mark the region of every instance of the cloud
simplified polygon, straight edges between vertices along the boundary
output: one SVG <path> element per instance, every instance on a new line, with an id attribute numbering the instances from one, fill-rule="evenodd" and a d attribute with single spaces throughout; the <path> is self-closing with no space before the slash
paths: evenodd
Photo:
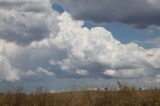
<path id="1" fill-rule="evenodd" d="M 147 43 L 154 45 L 157 45 L 155 46 L 160 47 L 160 37 L 153 39 L 146 42 Z"/>
<path id="2" fill-rule="evenodd" d="M 0 27 L 0 39 L 2 39 L 6 40 L 10 42 L 15 42 L 19 44 L 26 45 L 34 41 L 39 41 L 52 34 L 54 35 L 58 29 L 57 24 L 58 23 L 55 17 L 57 17 L 57 13 L 53 11 L 52 10 L 50 5 L 47 1 L 43 2 L 39 0 L 27 1 L 16 1 L 18 0 L 3 1 L 1 0 L 0 3 L 0 26 L 4 26 L 2 27 Z"/>
<path id="3" fill-rule="evenodd" d="M 9 59 L 8 60 L 9 54 L 10 56 L 12 52 L 14 55 L 14 51 L 16 51 L 16 45 L 7 43 L 4 41 L 0 40 L 0 79 L 10 81 L 18 80 L 20 79 L 19 74 L 19 69 L 16 68 L 11 65 Z"/>
<path id="4" fill-rule="evenodd" d="M 160 49 L 154 49 L 146 50 L 143 48 L 134 43 L 124 44 L 114 38 L 113 37 L 111 33 L 105 29 L 101 27 L 97 27 L 90 30 L 86 28 L 81 28 L 84 24 L 80 21 L 77 22 L 73 20 L 71 20 L 71 16 L 66 13 L 65 13 L 59 18 L 64 21 L 59 23 L 60 29 L 59 35 L 54 39 L 54 40 L 55 45 L 60 49 L 69 51 L 68 52 L 68 57 L 67 62 L 65 61 L 60 61 L 64 64 L 60 65 L 60 66 L 65 69 L 71 71 L 71 70 L 75 71 L 75 68 L 80 69 L 84 69 L 88 71 L 88 76 L 102 76 L 108 78 L 106 77 L 112 76 L 110 77 L 131 78 L 136 78 L 152 76 L 157 73 L 160 67 L 160 64 L 159 64 L 157 59 L 160 55 L 159 56 Z M 115 75 L 106 74 L 106 70 L 115 70 Z M 103 73 L 105 73 L 106 76 L 103 76 Z"/>
<path id="5" fill-rule="evenodd" d="M 22 19 L 23 16 L 17 15 L 17 19 L 20 19 L 21 23 L 31 24 L 30 27 L 34 32 L 34 23 L 38 28 L 43 27 L 44 23 L 41 27 L 41 21 L 45 23 L 45 27 L 47 27 L 46 36 L 39 39 L 35 39 L 23 44 L 21 36 L 23 34 L 16 35 L 19 33 L 26 33 L 28 37 L 32 37 L 35 35 L 29 31 L 18 30 L 18 29 L 22 27 L 18 26 L 11 27 L 11 29 L 17 29 L 13 34 L 7 37 L 14 35 L 14 39 L 9 40 L 8 38 L 4 38 L 1 35 L 0 46 L 0 67 L 2 67 L 0 70 L 0 80 L 14 81 L 17 80 L 30 78 L 56 77 L 59 78 L 103 78 L 107 79 L 109 78 L 134 79 L 141 78 L 139 79 L 148 78 L 153 78 L 159 75 L 160 63 L 160 48 L 145 49 L 134 43 L 123 44 L 119 41 L 115 39 L 109 31 L 102 27 L 97 27 L 89 29 L 83 26 L 84 22 L 82 21 L 77 21 L 73 19 L 70 14 L 66 12 L 59 14 L 53 10 L 54 11 L 46 15 L 45 13 L 35 13 L 35 14 L 28 12 L 25 14 L 30 14 L 28 18 Z M 6 33 L 10 32 L 9 28 L 10 29 L 10 23 L 3 23 L 7 30 L 2 30 L 1 33 Z M 8 11 L 4 13 L 12 16 L 9 10 L 2 8 L 0 11 Z M 13 15 L 13 23 L 16 23 L 15 15 Z M 19 14 L 15 10 L 13 14 Z M 39 19 L 39 15 L 43 17 Z M 32 22 L 32 17 L 35 17 Z"/>
<path id="6" fill-rule="evenodd" d="M 144 41 L 135 41 L 136 43 L 143 44 L 148 44 L 152 45 L 156 47 L 160 47 L 160 37 L 156 37 L 158 38 L 151 39 Z"/>
<path id="7" fill-rule="evenodd" d="M 160 19 L 159 11 L 160 13 L 160 4 L 159 0 L 120 0 L 122 1 L 116 0 L 98 0 L 100 1 L 94 0 L 51 0 L 58 3 L 67 11 L 74 17 L 74 19 L 86 20 L 103 23 L 104 22 L 118 22 L 131 25 L 138 28 L 145 28 L 151 25 L 159 26 L 160 24 L 159 17 Z"/>
<path id="8" fill-rule="evenodd" d="M 23 12 L 27 12 L 42 13 L 52 11 L 50 7 L 49 9 L 50 6 L 50 2 L 49 4 L 50 1 L 48 0 L 42 1 L 44 0 L 31 0 L 33 1 L 29 0 L 22 0 L 24 1 L 20 0 L 0 0 L 0 9 L 4 9 L 10 11 L 8 10 L 13 10 Z"/>
<path id="9" fill-rule="evenodd" d="M 27 71 L 26 75 L 27 73 L 27 76 L 39 76 L 37 77 L 41 76 L 45 76 L 43 75 L 49 76 L 53 76 L 55 74 L 53 72 L 49 72 L 49 71 L 43 68 L 39 67 L 34 71 L 31 70 Z"/>

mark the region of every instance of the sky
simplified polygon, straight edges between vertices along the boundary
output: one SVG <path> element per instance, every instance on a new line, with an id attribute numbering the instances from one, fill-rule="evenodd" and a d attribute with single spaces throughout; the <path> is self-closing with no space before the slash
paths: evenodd
<path id="1" fill-rule="evenodd" d="M 59 0 L 4 0 L 0 0 L 0 85 L 2 89 L 5 86 L 15 86 L 22 85 L 28 90 L 32 90 L 39 85 L 44 85 L 49 89 L 59 91 L 73 89 L 83 89 L 87 87 L 109 87 L 116 84 L 117 81 L 120 81 L 129 83 L 139 87 L 147 87 L 160 84 L 160 14 L 160 4 L 159 0 L 121 0 L 121 3 L 117 0 Z"/>

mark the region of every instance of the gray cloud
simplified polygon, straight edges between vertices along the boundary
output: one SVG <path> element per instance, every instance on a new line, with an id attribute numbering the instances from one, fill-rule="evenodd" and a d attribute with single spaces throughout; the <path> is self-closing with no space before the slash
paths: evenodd
<path id="1" fill-rule="evenodd" d="M 39 13 L 51 11 L 51 8 L 47 7 L 49 6 L 48 2 L 43 2 L 42 4 L 42 1 L 38 0 L 40 1 L 36 0 L 31 1 L 27 0 L 29 1 L 26 0 L 22 1 L 13 0 L 9 0 L 3 1 L 5 0 L 0 0 L 0 9 L 10 10 L 13 9 L 17 11 L 21 11 L 30 12 Z"/>
<path id="2" fill-rule="evenodd" d="M 57 24 L 55 24 L 59 22 L 53 17 L 57 17 L 58 13 L 57 13 L 53 11 L 52 10 L 49 3 L 47 1 L 42 3 L 40 0 L 36 1 L 35 0 L 31 1 L 15 1 L 17 0 L 3 1 L 4 0 L 0 1 L 0 27 L 0 39 L 3 39 L 9 41 L 16 42 L 16 43 L 24 45 L 29 44 L 33 41 L 39 41 L 47 37 L 51 34 L 57 34 L 53 32 L 56 32 L 58 29 Z"/>
<path id="3" fill-rule="evenodd" d="M 131 25 L 138 28 L 145 28 L 151 25 L 154 25 L 159 26 L 160 24 L 159 17 L 160 19 L 160 4 L 159 0 L 120 0 L 122 1 L 116 0 L 98 0 L 100 1 L 94 0 L 52 0 L 62 5 L 65 9 L 67 11 L 72 15 L 75 19 L 88 20 L 100 23 L 103 22 L 118 22 Z"/>

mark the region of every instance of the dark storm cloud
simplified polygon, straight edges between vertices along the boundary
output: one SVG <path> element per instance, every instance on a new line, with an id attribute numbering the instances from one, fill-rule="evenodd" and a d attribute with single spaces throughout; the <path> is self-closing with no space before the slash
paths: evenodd
<path id="1" fill-rule="evenodd" d="M 118 22 L 132 25 L 138 28 L 145 28 L 151 25 L 155 25 L 159 26 L 160 24 L 160 1 L 156 0 L 97 0 L 57 0 L 58 3 L 62 5 L 65 9 L 66 11 L 70 12 L 75 19 L 89 20 L 100 23 L 103 22 Z"/>

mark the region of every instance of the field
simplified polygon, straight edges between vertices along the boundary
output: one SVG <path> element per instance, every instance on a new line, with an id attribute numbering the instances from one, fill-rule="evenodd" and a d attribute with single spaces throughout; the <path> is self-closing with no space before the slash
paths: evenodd
<path id="1" fill-rule="evenodd" d="M 45 92 L 40 89 L 37 92 L 28 94 L 22 92 L 21 89 L 19 89 L 15 92 L 10 92 L 2 93 L 0 96 L 0 106 L 160 106 L 160 90 L 155 88 L 153 89 L 144 90 L 131 88 L 126 88 L 124 87 L 119 90 L 115 90 L 97 91 L 83 91 L 71 92 L 51 93 Z"/>

